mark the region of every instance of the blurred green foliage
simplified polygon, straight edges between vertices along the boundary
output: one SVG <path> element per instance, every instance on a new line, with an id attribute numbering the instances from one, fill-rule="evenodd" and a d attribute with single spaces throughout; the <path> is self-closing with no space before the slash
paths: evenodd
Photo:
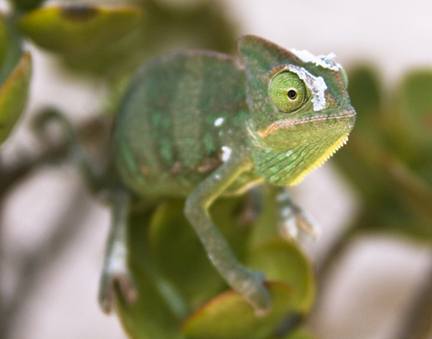
<path id="1" fill-rule="evenodd" d="M 18 22 L 24 34 L 28 35 L 34 42 L 49 51 L 56 52 L 59 59 L 75 73 L 82 73 L 107 79 L 116 80 L 134 71 L 147 59 L 168 51 L 179 49 L 207 49 L 228 52 L 232 51 L 236 35 L 233 25 L 224 14 L 219 2 L 207 0 L 198 1 L 193 5 L 183 7 L 181 3 L 171 4 L 154 0 L 133 1 L 120 1 L 116 7 L 94 6 L 88 3 L 48 6 L 29 12 Z"/>
<path id="2" fill-rule="evenodd" d="M 48 50 L 69 55 L 73 58 L 77 55 L 87 54 L 98 49 L 103 48 L 111 43 L 120 39 L 133 30 L 141 19 L 141 10 L 131 7 L 101 8 L 86 6 L 63 6 L 55 5 L 34 10 L 21 17 L 18 23 L 20 30 L 29 38 L 42 47 Z"/>
<path id="3" fill-rule="evenodd" d="M 24 12 L 32 10 L 37 8 L 42 5 L 42 3 L 46 0 L 12 0 L 11 2 L 14 8 L 17 12 Z"/>
<path id="4" fill-rule="evenodd" d="M 363 230 L 387 231 L 422 241 L 432 241 L 432 83 L 432 71 L 428 69 L 420 69 L 409 72 L 388 92 L 378 78 L 379 72 L 369 66 L 360 66 L 350 72 L 350 84 L 349 91 L 352 103 L 357 112 L 356 126 L 350 136 L 350 141 L 335 158 L 336 163 L 355 188 L 361 198 L 363 207 L 352 231 Z"/>
<path id="5" fill-rule="evenodd" d="M 17 33 L 13 24 L 6 18 L 0 15 L 0 144 L 2 144 L 10 134 L 13 128 L 21 116 L 27 103 L 32 69 L 31 57 L 28 52 L 24 53 L 21 48 L 21 38 Z"/>

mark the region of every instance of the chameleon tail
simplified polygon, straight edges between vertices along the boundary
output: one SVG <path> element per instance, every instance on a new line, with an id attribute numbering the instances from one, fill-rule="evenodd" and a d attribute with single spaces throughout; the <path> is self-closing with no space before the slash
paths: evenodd
<path id="1" fill-rule="evenodd" d="M 61 128 L 61 135 L 65 138 L 64 142 L 66 147 L 74 162 L 83 174 L 86 181 L 93 192 L 99 192 L 103 185 L 103 179 L 101 174 L 98 174 L 89 158 L 87 152 L 79 141 L 79 138 L 73 126 L 63 113 L 54 108 L 49 107 L 42 110 L 35 118 L 32 123 L 33 130 L 45 145 L 49 143 L 49 134 L 47 130 L 48 125 L 55 123 Z"/>

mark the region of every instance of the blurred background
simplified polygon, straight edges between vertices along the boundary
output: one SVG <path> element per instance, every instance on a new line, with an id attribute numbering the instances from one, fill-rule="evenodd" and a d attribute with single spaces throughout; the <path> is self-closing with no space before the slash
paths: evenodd
<path id="1" fill-rule="evenodd" d="M 188 48 L 206 48 L 234 54 L 236 38 L 243 34 L 255 34 L 287 48 L 306 49 L 316 55 L 333 53 L 350 75 L 350 93 L 358 113 L 358 123 L 347 146 L 292 190 L 296 202 L 313 215 L 323 230 L 317 241 L 305 239 L 302 246 L 316 266 L 320 278 L 316 307 L 306 325 L 319 339 L 353 339 L 416 338 L 402 334 L 413 327 L 426 328 L 418 338 L 432 338 L 429 326 L 432 321 L 431 311 L 425 303 L 432 288 L 431 276 L 432 268 L 432 141 L 432 43 L 432 3 L 428 1 L 341 1 L 223 0 L 219 1 L 193 0 L 129 1 L 143 7 L 149 28 L 132 51 L 126 48 L 118 56 L 115 50 L 103 49 L 84 55 L 54 51 L 52 46 L 37 47 L 30 34 L 25 46 L 33 55 L 33 72 L 29 104 L 22 120 L 3 147 L 0 155 L 3 172 L 17 170 L 20 159 L 30 159 L 29 163 L 45 152 L 30 130 L 30 119 L 42 108 L 51 105 L 67 113 L 71 120 L 91 135 L 96 127 L 86 123 L 101 112 L 114 112 L 118 97 L 128 77 L 139 64 L 163 52 Z M 69 162 L 36 162 L 18 178 L 6 175 L 0 177 L 1 187 L 8 186 L 4 181 L 15 180 L 13 186 L 2 190 L 0 238 L 0 303 L 7 306 L 8 314 L 0 318 L 4 339 L 75 338 L 125 338 L 117 318 L 101 313 L 96 299 L 110 217 L 108 208 L 88 192 L 78 170 Z M 118 68 L 114 67 L 116 58 L 131 59 Z M 7 12 L 11 5 L 4 0 L 0 0 L 0 9 Z M 430 314 L 425 323 L 415 323 L 419 315 Z M 110 0 L 96 3 L 118 5 L 119 1 Z"/>

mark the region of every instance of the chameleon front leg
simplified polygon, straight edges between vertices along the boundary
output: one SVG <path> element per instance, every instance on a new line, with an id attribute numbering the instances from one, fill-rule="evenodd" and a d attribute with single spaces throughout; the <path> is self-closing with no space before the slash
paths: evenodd
<path id="1" fill-rule="evenodd" d="M 309 215 L 293 202 L 291 197 L 285 187 L 277 187 L 277 203 L 278 223 L 280 234 L 285 238 L 290 240 L 298 238 L 300 232 L 303 232 L 314 238 L 317 238 L 320 232 L 319 228 Z"/>
<path id="2" fill-rule="evenodd" d="M 124 187 L 118 186 L 112 190 L 112 198 L 111 221 L 109 237 L 106 250 L 99 290 L 99 304 L 104 312 L 109 313 L 113 310 L 115 291 L 115 285 L 118 285 L 125 299 L 128 303 L 132 303 L 137 299 L 137 294 L 135 285 L 128 267 L 127 224 L 130 201 L 130 194 Z"/>
<path id="3" fill-rule="evenodd" d="M 250 160 L 238 154 L 233 154 L 227 162 L 226 162 L 201 183 L 200 183 L 187 200 L 185 208 L 185 214 L 197 233 L 207 252 L 209 257 L 213 264 L 232 289 L 239 293 L 254 307 L 257 314 L 263 314 L 269 310 L 271 302 L 269 294 L 264 285 L 265 278 L 261 273 L 252 271 L 245 267 L 237 260 L 228 244 L 210 218 L 208 211 L 210 206 L 242 172 L 248 170 L 252 166 Z"/>

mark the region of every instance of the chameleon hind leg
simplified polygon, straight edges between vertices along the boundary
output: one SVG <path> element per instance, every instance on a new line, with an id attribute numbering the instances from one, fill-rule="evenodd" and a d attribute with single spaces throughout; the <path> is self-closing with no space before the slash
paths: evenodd
<path id="1" fill-rule="evenodd" d="M 215 199 L 223 193 L 228 187 L 241 173 L 250 169 L 251 165 L 250 160 L 244 156 L 245 152 L 231 155 L 230 159 L 221 166 L 195 188 L 192 194 L 188 197 L 185 208 L 185 214 L 197 233 L 207 252 L 209 257 L 213 264 L 222 276 L 232 288 L 239 293 L 254 307 L 257 314 L 264 314 L 269 310 L 271 301 L 270 296 L 264 285 L 264 277 L 261 273 L 252 271 L 245 267 L 237 260 L 228 244 L 212 221 L 208 213 L 208 209 Z"/>
<path id="2" fill-rule="evenodd" d="M 99 303 L 103 311 L 107 313 L 111 312 L 114 306 L 115 292 L 115 286 L 117 285 L 125 299 L 129 303 L 133 303 L 137 297 L 136 287 L 128 267 L 128 249 L 127 226 L 128 217 L 130 205 L 130 193 L 119 184 L 112 191 L 111 225 L 109 235 L 100 283 L 99 294 Z"/>
<path id="3" fill-rule="evenodd" d="M 146 275 L 152 282 L 157 292 L 171 310 L 173 314 L 180 319 L 184 319 L 189 311 L 188 307 L 183 297 L 178 291 L 175 286 L 162 275 L 152 262 L 148 249 L 144 243 L 148 243 L 148 239 L 135 238 L 133 228 L 147 229 L 150 223 L 154 212 L 158 205 L 145 204 L 143 209 L 134 210 L 137 208 L 131 208 L 131 194 L 126 188 L 119 184 L 112 189 L 111 223 L 105 258 L 100 282 L 99 297 L 99 303 L 102 309 L 108 314 L 113 308 L 115 299 L 116 286 L 127 304 L 133 304 L 144 290 L 139 290 L 140 286 L 135 284 L 130 265 L 131 259 L 142 268 Z M 140 249 L 139 254 L 133 251 L 134 243 L 138 239 L 145 242 L 139 244 Z M 131 233 L 132 237 L 127 236 Z"/>
<path id="4" fill-rule="evenodd" d="M 118 285 L 127 302 L 131 303 L 136 300 L 137 295 L 135 286 L 127 265 L 128 256 L 127 245 L 127 218 L 129 210 L 130 198 L 129 192 L 121 186 L 117 185 L 109 191 L 112 206 L 111 213 L 111 223 L 109 236 L 103 268 L 100 284 L 99 295 L 99 303 L 103 311 L 108 313 L 113 309 L 115 292 L 115 286 Z M 98 193 L 104 186 L 104 173 L 98 174 L 88 156 L 86 151 L 79 141 L 79 139 L 73 127 L 65 115 L 55 109 L 47 108 L 40 113 L 33 122 L 33 126 L 40 137 L 46 138 L 45 130 L 48 124 L 55 123 L 59 125 L 65 137 L 65 142 L 72 159 L 82 173 L 88 185 L 93 192 Z"/>

